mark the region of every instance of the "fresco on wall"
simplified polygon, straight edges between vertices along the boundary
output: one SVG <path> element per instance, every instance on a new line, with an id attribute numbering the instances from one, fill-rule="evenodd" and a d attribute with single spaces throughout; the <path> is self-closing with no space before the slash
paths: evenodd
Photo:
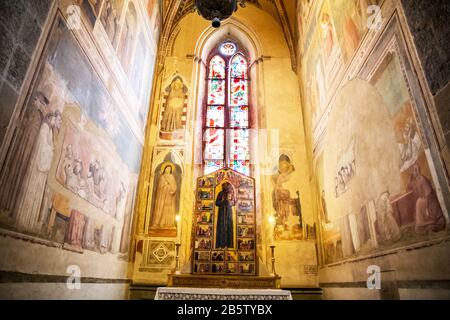
<path id="1" fill-rule="evenodd" d="M 377 5 L 382 1 L 378 0 L 355 0 L 351 1 L 343 0 L 331 0 L 329 1 L 335 22 L 338 39 L 343 52 L 344 61 L 348 62 L 352 57 L 361 42 L 363 35 L 367 30 L 367 24 L 370 14 L 368 10 L 370 5 Z"/>
<path id="2" fill-rule="evenodd" d="M 153 34 L 153 36 L 154 34 L 156 41 L 159 37 L 161 22 L 161 9 L 159 3 L 161 2 L 158 0 L 149 0 L 147 6 L 147 13 L 150 20 L 150 25 L 152 29 Z"/>
<path id="3" fill-rule="evenodd" d="M 100 20 L 113 47 L 116 47 L 119 39 L 120 33 L 120 19 L 124 4 L 124 0 L 105 0 L 103 6 L 102 14 Z"/>
<path id="4" fill-rule="evenodd" d="M 178 140 L 183 138 L 184 134 L 184 130 L 186 123 L 187 110 L 188 90 L 181 77 L 175 76 L 169 86 L 165 90 L 163 101 L 163 106 L 161 115 L 160 130 L 160 138 L 166 140 Z"/>
<path id="5" fill-rule="evenodd" d="M 136 97 L 139 103 L 138 103 L 136 112 L 138 115 L 139 121 L 142 127 L 144 127 L 146 118 L 149 111 L 149 107 L 148 103 L 150 98 L 153 79 L 155 59 L 155 54 L 149 49 L 143 33 L 140 33 L 138 42 L 133 60 L 133 64 L 130 73 L 129 78 Z M 143 66 L 145 71 L 147 72 L 143 72 Z"/>
<path id="6" fill-rule="evenodd" d="M 96 26 L 93 33 L 95 38 L 99 44 L 99 50 L 103 50 L 114 71 L 118 73 L 126 92 L 125 96 L 128 100 L 128 108 L 137 121 L 141 128 L 145 128 L 145 122 L 147 117 L 156 57 L 156 48 L 159 35 L 159 28 L 160 20 L 155 20 L 159 15 L 159 1 L 154 1 L 153 17 L 148 17 L 146 12 L 141 12 L 141 7 L 132 1 L 128 2 L 124 0 L 105 0 L 100 7 L 101 11 L 94 14 L 89 4 L 87 0 L 87 4 L 79 3 L 84 13 L 92 22 L 92 26 Z M 146 33 L 145 19 L 147 19 L 152 27 L 151 34 Z"/>
<path id="7" fill-rule="evenodd" d="M 279 159 L 278 170 L 276 174 L 272 176 L 273 189 L 271 197 L 272 197 L 272 206 L 275 212 L 275 224 L 273 233 L 275 241 L 290 240 L 311 240 L 315 239 L 316 229 L 315 225 L 310 225 L 304 221 L 302 211 L 300 191 L 296 190 L 296 197 L 294 197 L 285 185 L 291 180 L 291 175 L 296 170 L 289 157 L 289 156 L 282 154 Z"/>
<path id="8" fill-rule="evenodd" d="M 4 227 L 63 244 L 64 249 L 81 252 L 85 249 L 105 253 L 127 253 L 135 188 L 139 167 L 141 146 L 132 133 L 109 94 L 61 18 L 58 18 L 50 34 L 47 48 L 40 63 L 35 84 L 31 89 L 30 97 L 26 103 L 23 119 L 18 127 L 15 140 L 7 157 L 5 169 L 1 174 L 1 222 Z"/>
<path id="9" fill-rule="evenodd" d="M 82 10 L 86 15 L 92 27 L 94 26 L 97 18 L 100 12 L 103 0 L 75 0 L 75 4 L 79 5 Z"/>
<path id="10" fill-rule="evenodd" d="M 158 165 L 155 169 L 154 176 L 152 197 L 149 228 L 149 234 L 156 236 L 161 236 L 172 237 L 176 236 L 176 222 L 175 218 L 178 213 L 179 207 L 182 176 L 182 171 L 180 166 L 172 160 L 172 156 L 170 152 L 165 158 L 163 162 Z"/>
<path id="11" fill-rule="evenodd" d="M 302 19 L 300 27 L 303 34 L 304 41 L 299 44 L 303 52 L 303 77 L 305 81 L 305 90 L 310 93 L 306 98 L 312 112 L 312 122 L 314 128 L 318 125 L 327 106 L 332 92 L 345 66 L 348 65 L 356 50 L 359 46 L 364 35 L 368 29 L 367 25 L 372 11 L 368 10 L 369 6 L 379 4 L 380 0 L 357 0 L 353 1 L 341 0 L 324 0 L 322 6 L 313 7 L 305 1 L 301 4 Z"/>
<path id="12" fill-rule="evenodd" d="M 413 105 L 402 70 L 399 52 L 392 50 L 380 57 L 375 69 L 368 80 L 355 79 L 348 82 L 337 94 L 328 123 L 327 132 L 334 132 L 325 137 L 323 150 L 316 160 L 316 172 L 318 172 L 318 187 L 322 194 L 320 218 L 324 242 L 323 247 L 326 264 L 347 258 L 427 240 L 446 232 L 446 218 L 438 198 L 413 109 Z M 336 179 L 336 172 L 343 173 L 341 178 Z M 346 121 L 342 121 L 341 114 L 346 114 Z"/>
<path id="13" fill-rule="evenodd" d="M 118 50 L 118 55 L 120 59 L 123 69 L 128 74 L 130 70 L 130 65 L 134 48 L 136 43 L 138 32 L 138 20 L 136 8 L 133 2 L 129 2 L 128 7 L 126 13 L 125 21 L 122 27 L 122 32 L 120 38 Z"/>
<path id="14" fill-rule="evenodd" d="M 127 167 L 121 164 L 116 164 L 114 160 L 115 155 L 108 152 L 110 146 L 106 142 L 101 140 L 85 131 L 83 127 L 77 129 L 74 125 L 69 125 L 66 130 L 62 150 L 56 175 L 57 181 L 71 191 L 100 209 L 107 214 L 120 220 L 124 218 L 125 203 L 128 191 L 129 179 L 127 172 Z"/>

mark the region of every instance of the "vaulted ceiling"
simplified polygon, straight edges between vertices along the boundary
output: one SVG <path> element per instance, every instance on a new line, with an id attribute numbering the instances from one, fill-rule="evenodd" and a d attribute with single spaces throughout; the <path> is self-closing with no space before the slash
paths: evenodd
<path id="1" fill-rule="evenodd" d="M 292 69 L 296 72 L 296 39 L 293 31 L 296 23 L 296 0 L 245 0 L 246 5 L 253 5 L 266 12 L 274 18 L 281 25 L 290 52 L 292 64 Z M 163 26 L 160 42 L 160 57 L 163 61 L 165 55 L 167 54 L 167 47 L 171 36 L 181 20 L 188 14 L 195 12 L 194 0 L 163 0 L 162 6 Z"/>

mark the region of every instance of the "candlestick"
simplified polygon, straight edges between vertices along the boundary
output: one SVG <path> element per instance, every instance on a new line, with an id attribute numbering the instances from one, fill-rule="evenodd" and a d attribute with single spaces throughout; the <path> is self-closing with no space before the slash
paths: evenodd
<path id="1" fill-rule="evenodd" d="M 180 224 L 181 217 L 178 213 L 175 217 L 176 231 L 176 243 L 180 243 L 180 228 L 179 224 Z"/>
<path id="2" fill-rule="evenodd" d="M 175 245 L 176 247 L 176 264 L 175 273 L 176 275 L 180 275 L 181 273 L 179 269 L 179 249 L 181 245 L 178 241 Z"/>
<path id="3" fill-rule="evenodd" d="M 277 277 L 277 275 L 275 269 L 275 254 L 274 256 L 275 245 L 272 244 L 270 247 L 271 248 L 272 260 L 271 258 L 272 268 L 272 273 L 271 275 L 275 277 Z"/>
<path id="4" fill-rule="evenodd" d="M 178 213 L 175 217 L 176 229 L 176 240 L 175 244 L 176 248 L 176 260 L 175 273 L 176 275 L 180 275 L 181 273 L 179 269 L 179 250 L 181 245 L 180 242 L 180 223 L 181 217 Z"/>
<path id="5" fill-rule="evenodd" d="M 271 230 L 271 245 L 274 245 L 274 230 L 276 222 L 276 220 L 274 216 L 275 215 L 270 215 L 268 218 Z"/>

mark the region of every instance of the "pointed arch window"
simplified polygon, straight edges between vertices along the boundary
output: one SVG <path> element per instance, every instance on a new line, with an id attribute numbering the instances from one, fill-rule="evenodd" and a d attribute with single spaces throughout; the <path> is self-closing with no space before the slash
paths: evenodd
<path id="1" fill-rule="evenodd" d="M 213 51 L 208 62 L 208 70 L 207 89 L 204 116 L 203 135 L 204 139 L 203 150 L 203 157 L 204 175 L 225 167 L 229 167 L 245 175 L 250 175 L 250 149 L 249 132 L 250 128 L 249 109 L 249 90 L 248 61 L 245 53 L 232 42 L 225 42 Z"/>

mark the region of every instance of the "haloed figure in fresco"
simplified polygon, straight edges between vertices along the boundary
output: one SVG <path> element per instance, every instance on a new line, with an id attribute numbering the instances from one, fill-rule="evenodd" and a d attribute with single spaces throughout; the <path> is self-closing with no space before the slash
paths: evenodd
<path id="1" fill-rule="evenodd" d="M 419 165 L 416 164 L 413 169 L 413 173 L 409 181 L 408 189 L 412 191 L 416 199 L 415 216 L 415 229 L 417 233 L 422 234 L 429 232 L 427 231 L 437 232 L 445 229 L 446 221 L 439 203 L 438 199 L 430 181 L 421 173 Z"/>
<path id="2" fill-rule="evenodd" d="M 152 222 L 151 227 L 156 228 L 171 228 L 175 227 L 175 220 L 177 183 L 175 178 L 173 174 L 173 169 L 172 165 L 168 165 L 164 167 L 163 172 L 159 179 L 156 191 L 156 198 L 154 210 L 154 214 Z"/>
<path id="3" fill-rule="evenodd" d="M 55 111 L 46 115 L 45 119 L 41 125 L 38 135 L 36 143 L 27 173 L 26 180 L 27 183 L 22 191 L 18 204 L 16 226 L 19 230 L 23 231 L 38 232 L 38 222 L 46 185 L 48 173 L 51 167 L 51 163 L 53 158 L 55 133 L 60 129 L 61 123 L 61 115 L 59 111 Z"/>
<path id="4" fill-rule="evenodd" d="M 234 248 L 233 234 L 234 236 L 233 221 L 233 207 L 236 201 L 233 188 L 230 183 L 227 182 L 222 185 L 222 189 L 219 193 L 216 200 L 216 206 L 219 208 L 218 213 L 217 221 L 216 240 L 216 248 Z"/>

